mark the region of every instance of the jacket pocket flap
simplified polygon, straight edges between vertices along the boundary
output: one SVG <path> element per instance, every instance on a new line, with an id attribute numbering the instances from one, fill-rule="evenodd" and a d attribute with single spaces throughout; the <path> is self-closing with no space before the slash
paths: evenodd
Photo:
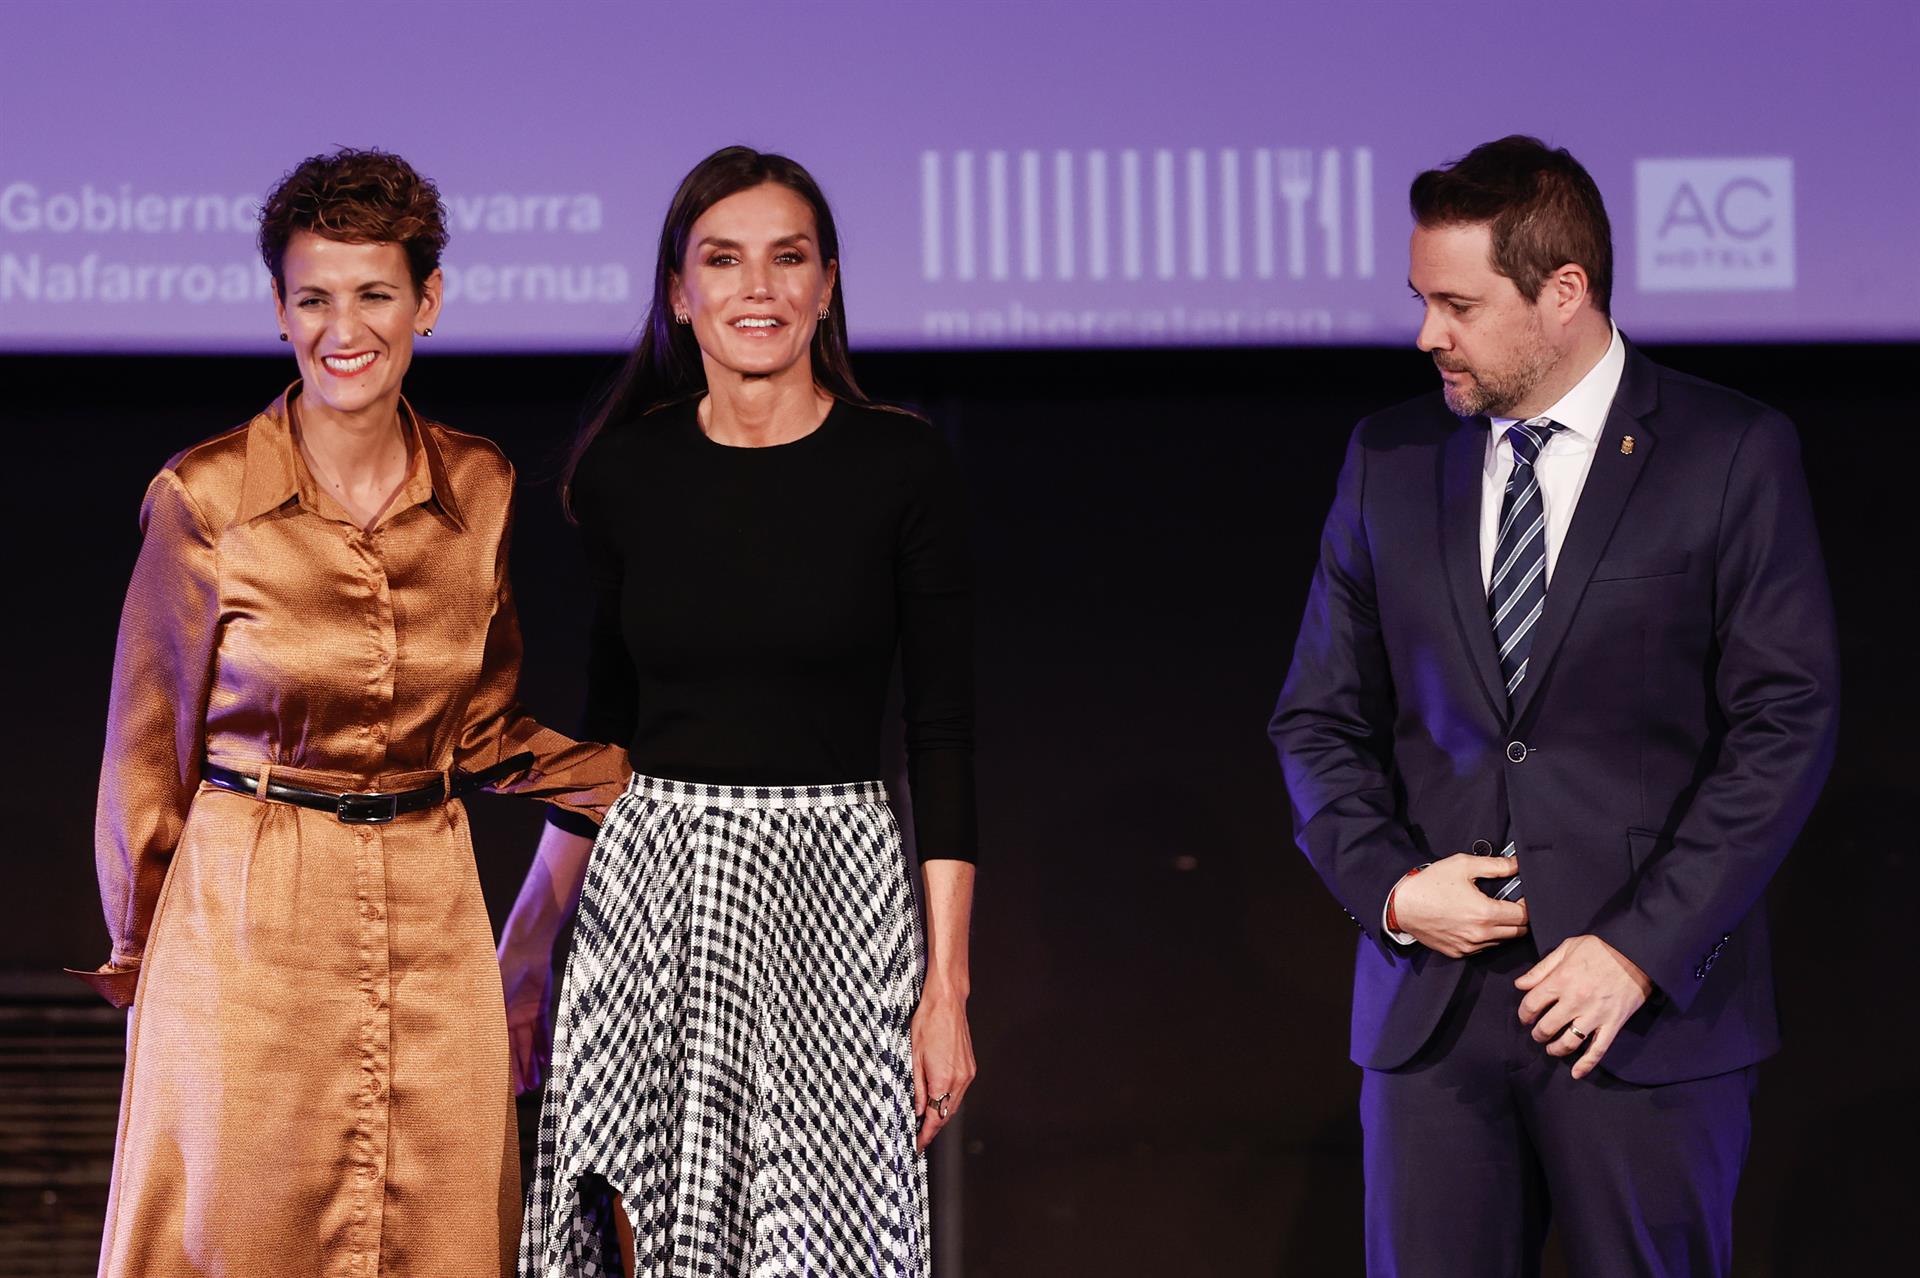
<path id="1" fill-rule="evenodd" d="M 1637 875 L 1657 856 L 1665 853 L 1672 845 L 1672 840 L 1669 836 L 1653 831 L 1630 827 L 1626 831 L 1630 864 L 1633 872 Z"/>
<path id="2" fill-rule="evenodd" d="M 1684 574 L 1689 566 L 1690 557 L 1685 551 L 1674 555 L 1651 557 L 1618 557 L 1601 560 L 1595 569 L 1590 580 L 1627 580 Z"/>

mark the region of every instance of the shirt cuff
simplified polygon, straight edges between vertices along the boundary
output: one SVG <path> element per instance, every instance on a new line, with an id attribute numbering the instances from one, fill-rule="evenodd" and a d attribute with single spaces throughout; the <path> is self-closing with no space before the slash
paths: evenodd
<path id="1" fill-rule="evenodd" d="M 115 1007 L 124 1009 L 133 1002 L 139 977 L 139 965 L 121 966 L 116 962 L 91 970 L 63 969 L 68 973 L 86 984 Z"/>
<path id="2" fill-rule="evenodd" d="M 1411 946 L 1417 943 L 1411 934 L 1390 929 L 1387 923 L 1387 912 L 1395 890 L 1411 875 L 1411 871 L 1394 884 L 1382 906 L 1381 917 L 1381 931 L 1402 946 Z"/>

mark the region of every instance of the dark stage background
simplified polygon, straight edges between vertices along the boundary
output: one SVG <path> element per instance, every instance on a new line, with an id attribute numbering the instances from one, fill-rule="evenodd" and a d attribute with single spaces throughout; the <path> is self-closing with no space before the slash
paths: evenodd
<path id="1" fill-rule="evenodd" d="M 1353 930 L 1287 838 L 1285 799 L 1263 726 L 1283 674 L 1348 426 L 1362 412 L 1432 388 L 1429 365 L 1411 351 L 1289 350 L 871 355 L 858 364 L 871 391 L 922 405 L 950 432 L 970 474 L 979 570 L 980 774 L 985 845 L 975 932 L 974 1024 L 983 1072 L 960 1131 L 966 1275 L 1338 1275 L 1359 1272 L 1361 1195 L 1355 1070 L 1344 1058 Z M 1919 1131 L 1907 1021 L 1916 673 L 1903 623 L 1914 549 L 1913 347 L 1665 348 L 1654 357 L 1778 404 L 1800 423 L 1838 602 L 1848 686 L 1839 764 L 1812 825 L 1771 891 L 1789 1046 L 1763 1073 L 1737 1238 L 1741 1274 L 1870 1274 L 1902 1253 Z M 0 357 L 0 411 L 8 447 L 9 748 L 3 784 L 11 838 L 0 962 L 10 996 L 0 1017 L 1 1272 L 91 1272 L 117 1089 L 119 1015 L 93 1009 L 49 973 L 105 957 L 92 877 L 90 819 L 116 618 L 137 538 L 135 516 L 145 481 L 171 452 L 250 415 L 294 375 L 286 359 Z M 408 386 L 422 411 L 500 442 L 522 473 L 515 570 L 529 650 L 523 696 L 543 716 L 565 725 L 577 714 L 585 619 L 571 535 L 559 518 L 551 479 L 578 406 L 613 366 L 606 358 L 434 357 L 429 345 Z M 478 856 L 497 922 L 510 900 L 539 822 L 534 805 L 476 801 Z"/>

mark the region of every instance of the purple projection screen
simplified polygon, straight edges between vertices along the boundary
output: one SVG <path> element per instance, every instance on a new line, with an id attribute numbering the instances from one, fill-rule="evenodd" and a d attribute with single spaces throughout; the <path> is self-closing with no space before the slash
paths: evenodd
<path id="1" fill-rule="evenodd" d="M 1920 7 L 1908 0 L 1735 4 L 1641 0 L 1593 4 L 1095 0 L 769 0 L 661 5 L 482 2 L 301 6 L 18 0 L 9 6 L 0 102 L 0 351 L 253 351 L 275 346 L 267 278 L 251 243 L 258 198 L 301 157 L 342 144 L 397 150 L 440 184 L 452 214 L 448 302 L 435 347 L 465 351 L 602 350 L 626 345 L 650 294 L 654 237 L 674 184 L 705 152 L 735 141 L 794 155 L 822 180 L 842 225 L 844 286 L 855 344 L 867 348 L 1406 343 L 1417 319 L 1404 283 L 1409 179 L 1491 137 L 1527 131 L 1572 149 L 1600 181 L 1615 225 L 1617 320 L 1640 340 L 1902 340 L 1920 337 L 1920 161 L 1911 137 L 1920 119 Z"/>

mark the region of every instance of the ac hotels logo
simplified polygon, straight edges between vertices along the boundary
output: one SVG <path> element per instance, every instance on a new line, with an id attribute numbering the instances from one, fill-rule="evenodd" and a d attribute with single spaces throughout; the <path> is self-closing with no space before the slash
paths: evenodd
<path id="1" fill-rule="evenodd" d="M 1792 159 L 1782 157 L 1757 158 L 1643 159 L 1636 162 L 1637 280 L 1642 291 L 1790 290 L 1796 285 Z"/>

